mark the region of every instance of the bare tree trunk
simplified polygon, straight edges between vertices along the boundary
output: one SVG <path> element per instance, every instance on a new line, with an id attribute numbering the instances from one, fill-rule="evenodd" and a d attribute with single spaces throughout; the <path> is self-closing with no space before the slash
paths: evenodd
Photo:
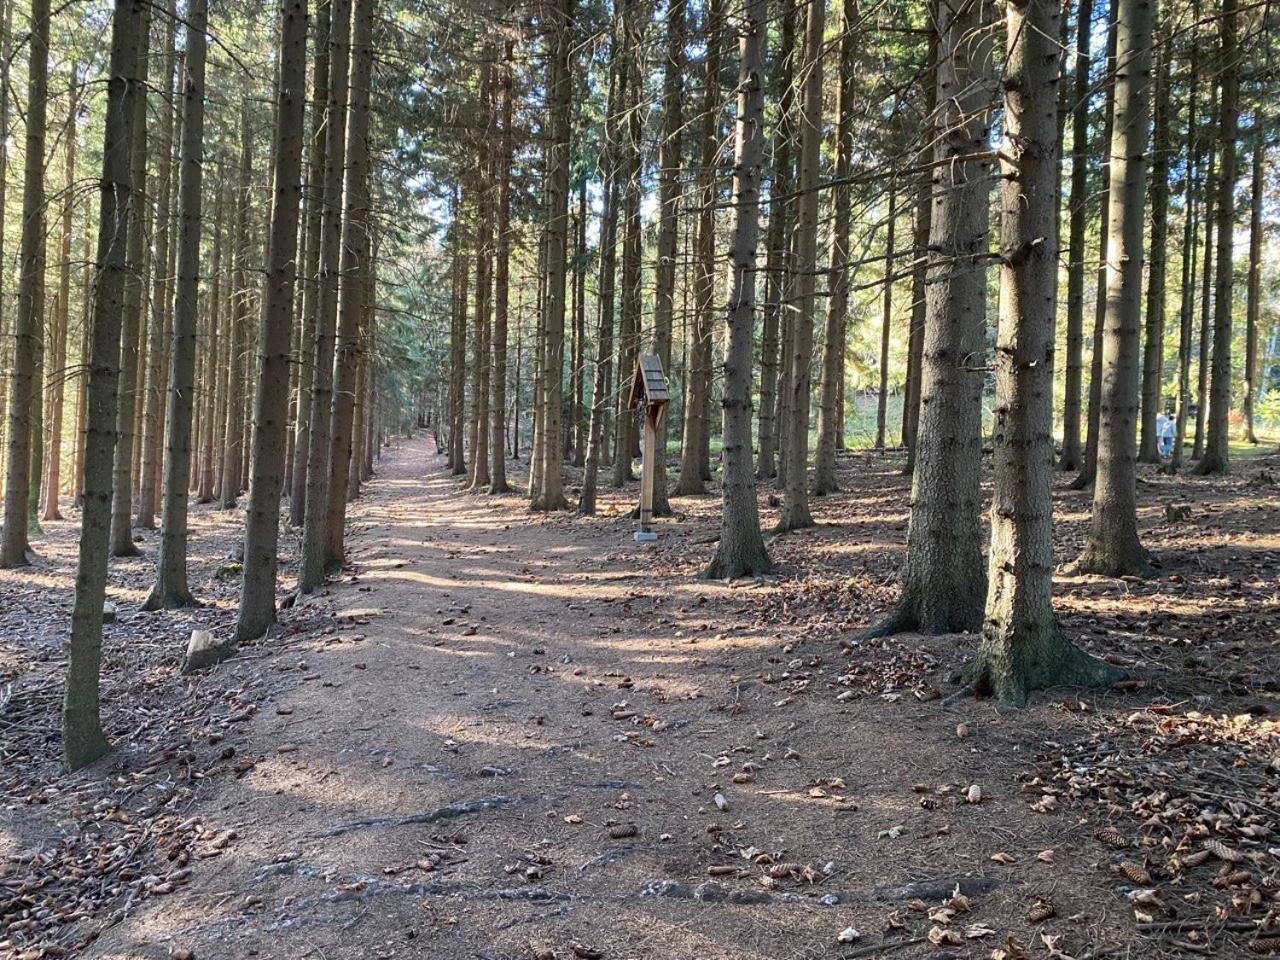
<path id="1" fill-rule="evenodd" d="M 783 503 L 777 526 L 778 533 L 814 526 L 808 503 L 807 465 L 814 321 L 816 310 L 815 282 L 818 267 L 817 245 L 822 114 L 823 40 L 826 0 L 810 0 L 806 14 L 803 97 L 800 117 L 799 187 L 801 193 L 796 231 L 796 309 L 794 317 L 794 332 L 789 358 L 791 395 L 787 471 Z"/>
<path id="2" fill-rule="evenodd" d="M 329 75 L 325 124 L 327 128 L 319 266 L 317 284 L 314 351 L 312 358 L 312 385 L 302 547 L 298 573 L 298 591 L 305 595 L 323 586 L 326 562 L 331 446 L 330 425 L 342 231 L 342 213 L 346 140 L 351 19 L 351 0 L 330 0 Z"/>
<path id="3" fill-rule="evenodd" d="M 919 175 L 913 231 L 912 300 L 911 326 L 908 343 L 908 375 L 903 420 L 903 443 L 908 452 L 902 473 L 909 476 L 914 474 L 920 411 L 924 335 L 927 309 L 928 247 L 933 203 L 932 192 L 933 173 L 927 166 Z M 916 154 L 918 163 L 924 168 L 935 156 L 934 131 L 937 91 L 936 77 L 938 53 L 938 36 L 936 30 L 930 29 L 927 68 L 922 78 L 925 88 L 924 122 L 918 141 L 921 145 Z"/>
<path id="4" fill-rule="evenodd" d="M 980 468 L 982 371 L 984 352 L 990 178 L 988 122 L 991 6 L 984 1 L 953 10 L 947 4 L 938 4 L 939 53 L 937 60 L 937 149 L 928 258 L 927 305 L 921 368 L 920 416 L 902 596 L 895 611 L 869 631 L 869 635 L 885 635 L 904 630 L 938 633 L 976 631 L 981 628 L 986 581 L 982 560 Z"/>
<path id="5" fill-rule="evenodd" d="M 61 481 L 61 462 L 65 385 L 67 381 L 67 343 L 70 327 L 71 264 L 75 196 L 76 126 L 79 81 L 78 68 L 72 63 L 68 95 L 68 114 L 64 137 L 64 192 L 59 256 L 59 286 L 56 312 L 58 327 L 55 337 L 53 362 L 50 366 L 49 431 L 41 520 L 60 520 L 59 500 Z"/>
<path id="6" fill-rule="evenodd" d="M 1114 126 L 1109 146 L 1110 164 L 1108 263 L 1096 473 L 1090 533 L 1077 565 L 1081 571 L 1111 576 L 1144 575 L 1150 570 L 1146 551 L 1139 542 L 1136 521 L 1135 433 L 1138 408 L 1138 345 L 1142 292 L 1143 240 L 1150 125 L 1154 7 L 1152 0 L 1118 0 Z"/>
<path id="7" fill-rule="evenodd" d="M 496 222 L 497 228 L 494 275 L 493 376 L 493 400 L 490 445 L 490 495 L 510 492 L 506 474 L 506 427 L 508 323 L 511 228 L 511 169 L 513 162 L 513 72 L 514 44 L 508 40 L 501 72 L 502 106 L 500 144 L 496 167 L 498 178 Z"/>
<path id="8" fill-rule="evenodd" d="M 698 203 L 694 257 L 694 310 L 683 418 L 680 473 L 675 493 L 682 495 L 700 495 L 705 493 L 703 450 L 710 428 L 708 419 L 711 387 L 712 334 L 716 313 L 714 301 L 716 277 L 715 239 L 716 159 L 719 148 L 718 118 L 721 112 L 722 95 L 719 82 L 724 14 L 723 0 L 708 0 L 704 14 L 703 31 L 706 49 L 703 67 L 703 90 L 699 136 L 700 156 L 697 179 Z"/>
<path id="9" fill-rule="evenodd" d="M 200 439 L 201 447 L 197 499 L 199 503 L 212 502 L 216 494 L 215 447 L 220 450 L 217 440 L 222 419 L 219 413 L 219 399 L 224 395 L 220 387 L 225 365 L 221 358 L 221 279 L 224 191 L 218 188 L 214 199 L 212 271 L 205 319 L 208 332 L 208 346 L 204 354 L 205 373 L 204 377 L 205 393 L 203 400 L 203 435 Z"/>
<path id="10" fill-rule="evenodd" d="M 236 190 L 235 220 L 231 248 L 232 259 L 230 304 L 231 308 L 228 366 L 226 422 L 220 482 L 219 505 L 223 510 L 235 507 L 240 493 L 244 451 L 242 419 L 244 415 L 246 380 L 243 373 L 251 311 L 248 266 L 251 245 L 249 220 L 251 216 L 252 137 L 250 123 L 249 103 L 247 99 L 242 102 L 240 119 L 241 131 L 238 184 Z"/>
<path id="11" fill-rule="evenodd" d="M 1199 329 L 1197 356 L 1196 420 L 1193 445 L 1192 458 L 1199 461 L 1203 455 L 1208 406 L 1209 374 L 1211 358 L 1214 262 L 1214 236 L 1218 195 L 1217 140 L 1211 136 L 1207 176 L 1203 185 L 1204 211 L 1204 253 L 1200 280 Z M 1217 92 L 1211 89 L 1211 96 Z"/>
<path id="12" fill-rule="evenodd" d="M 314 380 L 315 331 L 318 312 L 321 235 L 325 205 L 326 159 L 328 136 L 333 127 L 327 123 L 325 105 L 328 96 L 330 65 L 329 37 L 330 31 L 330 0 L 317 0 L 313 34 L 312 102 L 309 133 L 309 151 L 307 160 L 306 231 L 302 305 L 302 331 L 299 345 L 294 452 L 295 467 L 290 488 L 289 522 L 292 527 L 301 527 L 305 518 L 307 465 L 310 455 L 311 397 Z"/>
<path id="13" fill-rule="evenodd" d="M 889 185 L 889 208 L 886 232 L 886 252 L 879 362 L 879 378 L 877 404 L 877 421 L 875 447 L 884 451 L 886 444 L 886 428 L 888 389 L 888 373 L 891 324 L 893 308 L 894 251 L 895 241 L 896 199 L 894 184 Z"/>
<path id="14" fill-rule="evenodd" d="M 131 191 L 130 149 L 135 103 L 143 95 L 138 66 L 139 22 L 143 18 L 141 0 L 117 0 L 114 10 L 106 102 L 91 354 L 89 381 L 85 492 L 62 719 L 63 756 L 68 769 L 77 770 L 102 756 L 109 749 L 100 721 L 99 696 L 102 630 L 111 518 L 113 450 L 116 440 L 116 395 L 119 373 L 123 288 L 128 265 L 125 255 L 129 199 Z M 40 165 L 40 152 L 31 161 Z"/>
<path id="15" fill-rule="evenodd" d="M 759 449 L 756 473 L 758 480 L 777 476 L 779 385 L 781 377 L 780 334 L 789 287 L 791 220 L 794 201 L 788 198 L 793 183 L 792 158 L 795 130 L 793 113 L 795 96 L 794 75 L 796 10 L 794 0 L 781 0 L 778 18 L 780 22 L 780 46 L 774 68 L 775 99 L 778 105 L 778 119 L 774 132 L 770 189 L 765 298 L 761 343 L 761 379 L 758 436 Z"/>
<path id="16" fill-rule="evenodd" d="M 1161 460 L 1157 423 L 1157 415 L 1163 403 L 1162 393 L 1166 288 L 1170 153 L 1169 108 L 1171 77 L 1170 64 L 1171 52 L 1166 45 L 1157 55 L 1156 82 L 1152 149 L 1150 200 L 1150 252 L 1148 258 L 1148 279 L 1143 349 L 1139 462 L 1158 464 Z"/>
<path id="17" fill-rule="evenodd" d="M 1191 399 L 1190 378 L 1192 336 L 1195 308 L 1195 291 L 1198 232 L 1197 227 L 1200 162 L 1199 139 L 1197 134 L 1198 46 L 1193 41 L 1190 58 L 1190 78 L 1188 100 L 1188 120 L 1187 171 L 1184 182 L 1184 218 L 1180 298 L 1179 335 L 1174 442 L 1169 466 L 1170 472 L 1177 472 L 1182 466 L 1188 413 Z"/>
<path id="18" fill-rule="evenodd" d="M 1058 465 L 1063 471 L 1076 471 L 1082 468 L 1082 450 L 1080 433 L 1082 402 L 1084 296 L 1086 244 L 1089 198 L 1088 193 L 1090 61 L 1093 9 L 1093 0 L 1080 0 L 1077 15 L 1073 77 L 1072 144 L 1069 215 L 1068 275 L 1062 453 Z"/>
<path id="19" fill-rule="evenodd" d="M 257 368 L 259 387 L 255 401 L 251 475 L 244 541 L 241 592 L 234 644 L 261 636 L 275 621 L 275 594 L 278 559 L 278 540 L 286 438 L 293 307 L 296 281 L 299 208 L 303 189 L 301 176 L 306 85 L 307 0 L 282 0 L 280 7 L 280 55 L 277 93 L 270 235 L 264 301 L 261 312 L 260 359 Z"/>
<path id="20" fill-rule="evenodd" d="M 49 19 L 48 0 L 32 0 L 28 56 L 28 87 L 18 295 L 12 364 L 3 529 L 0 533 L 0 567 L 10 568 L 27 565 L 28 532 L 31 528 L 29 502 L 33 487 L 32 468 L 39 431 L 38 421 L 33 423 L 32 408 L 41 395 L 42 385 L 38 376 L 38 356 L 43 336 L 45 210 L 44 161 L 48 91 Z"/>
<path id="21" fill-rule="evenodd" d="M 655 272 L 653 335 L 653 351 L 659 358 L 665 373 L 670 376 L 675 304 L 676 263 L 678 242 L 678 206 L 680 202 L 680 176 L 682 152 L 682 138 L 687 0 L 668 0 L 666 16 L 666 44 L 662 100 L 664 132 L 659 152 L 658 193 L 657 261 Z M 667 489 L 667 419 L 664 415 L 657 422 L 653 501 L 653 517 L 672 515 Z"/>
<path id="22" fill-rule="evenodd" d="M 843 418 L 842 394 L 847 325 L 849 270 L 849 235 L 851 220 L 851 188 L 847 182 L 852 166 L 857 55 L 860 38 L 854 28 L 858 17 L 856 0 L 842 0 L 840 21 L 841 37 L 836 110 L 837 114 L 834 211 L 827 280 L 830 292 L 824 338 L 818 432 L 815 456 L 813 495 L 821 496 L 838 490 L 835 468 Z"/>
<path id="23" fill-rule="evenodd" d="M 91 332 L 92 288 L 94 277 L 92 257 L 90 212 L 86 203 L 83 222 L 81 259 L 83 263 L 80 302 L 80 316 L 81 322 L 79 360 L 81 369 L 76 377 L 77 389 L 74 434 L 74 458 L 72 490 L 73 502 L 77 505 L 82 504 L 84 491 L 84 472 L 85 436 L 88 415 L 87 398 L 90 360 Z"/>
<path id="24" fill-rule="evenodd" d="M 465 395 L 466 391 L 467 293 L 469 282 L 469 261 L 463 249 L 465 227 L 456 216 L 453 228 L 455 245 L 453 279 L 455 286 L 452 310 L 453 333 L 451 339 L 450 440 L 450 466 L 453 475 L 460 476 L 466 473 L 464 430 L 466 419 Z M 463 208 L 459 202 L 459 218 Z"/>
<path id="25" fill-rule="evenodd" d="M 1245 349 L 1242 407 L 1243 421 L 1242 440 L 1256 445 L 1254 402 L 1257 391 L 1258 364 L 1257 347 L 1262 295 L 1261 286 L 1262 255 L 1262 215 L 1264 183 L 1264 131 L 1261 105 L 1255 111 L 1255 127 L 1251 161 L 1251 204 Z"/>
<path id="26" fill-rule="evenodd" d="M 736 119 L 732 225 L 729 258 L 732 265 L 729 280 L 725 360 L 724 365 L 724 473 L 721 533 L 717 551 L 706 572 L 707 577 L 726 578 L 765 574 L 773 568 L 761 534 L 751 443 L 752 421 L 751 398 L 756 259 L 763 157 L 764 54 L 768 17 L 768 0 L 747 0 L 743 7 L 739 38 L 739 75 Z"/>
<path id="27" fill-rule="evenodd" d="M 157 194 L 152 233 L 155 249 L 152 271 L 148 359 L 144 394 L 141 472 L 135 526 L 148 529 L 154 528 L 158 497 L 158 474 L 163 436 L 163 410 L 166 398 L 165 336 L 168 301 L 167 288 L 172 281 L 169 271 L 172 161 L 175 111 L 169 106 L 174 104 L 175 28 L 173 21 L 173 0 L 169 0 L 162 28 L 165 36 L 163 79 L 162 116 L 159 126 L 161 135 L 157 144 Z"/>
<path id="28" fill-rule="evenodd" d="M 566 509 L 568 504 L 563 492 L 561 470 L 562 460 L 561 421 L 562 417 L 568 209 L 569 152 L 572 88 L 571 65 L 576 13 L 576 0 L 556 0 L 550 25 L 553 30 L 548 95 L 550 130 L 547 185 L 547 284 L 543 315 L 545 327 L 545 359 L 543 371 L 543 414 L 541 436 L 542 453 L 537 495 L 530 507 L 541 512 Z"/>
<path id="29" fill-rule="evenodd" d="M 1064 684 L 1106 685 L 1122 676 L 1119 671 L 1086 656 L 1059 632 L 1052 610 L 1053 359 L 1057 276 L 1057 61 L 1058 0 L 1027 0 L 1006 5 L 1007 51 L 1005 66 L 1005 149 L 1003 156 L 1000 314 L 995 355 L 996 391 L 994 442 L 995 471 L 989 584 L 981 645 L 970 675 L 980 691 L 994 693 L 1003 704 L 1022 706 L 1029 691 Z"/>
<path id="30" fill-rule="evenodd" d="M 1109 199 L 1111 157 L 1107 146 L 1112 143 L 1114 127 L 1118 0 L 1111 0 L 1108 9 L 1108 41 L 1106 57 L 1104 121 L 1100 175 L 1100 201 L 1101 217 L 1098 265 L 1096 272 L 1096 290 L 1084 457 L 1080 472 L 1072 483 L 1072 489 L 1084 489 L 1093 483 L 1096 476 L 1100 401 L 1103 377 L 1103 352 L 1107 278 L 1110 204 Z"/>
<path id="31" fill-rule="evenodd" d="M 142 88 L 134 104 L 135 116 L 132 122 L 131 181 L 136 189 L 131 195 L 126 255 L 130 266 L 124 289 L 124 316 L 122 320 L 120 374 L 117 414 L 117 443 L 115 449 L 111 531 L 111 555 L 117 557 L 136 556 L 139 551 L 133 540 L 132 523 L 135 428 L 138 395 L 139 347 L 144 306 L 145 272 L 144 224 L 146 212 L 148 139 L 146 89 L 148 81 L 149 39 L 151 19 L 151 7 L 144 7 L 140 24 L 138 58 L 138 73 Z"/>
<path id="32" fill-rule="evenodd" d="M 633 478 L 631 466 L 637 443 L 637 429 L 633 413 L 625 408 L 628 384 L 633 374 L 639 349 L 641 302 L 641 244 L 642 111 L 643 85 L 641 58 L 645 40 L 644 31 L 645 17 L 636 9 L 640 0 L 623 0 L 623 27 L 627 42 L 627 82 L 623 113 L 627 121 L 619 163 L 622 196 L 621 211 L 623 226 L 623 255 L 618 346 L 617 392 L 612 483 L 616 488 Z"/>
<path id="33" fill-rule="evenodd" d="M 574 264 L 573 301 L 573 354 L 571 362 L 570 425 L 566 432 L 570 439 L 569 447 L 574 465 L 580 467 L 584 466 L 586 447 L 586 422 L 584 409 L 586 306 L 586 277 L 588 260 L 586 230 L 588 212 L 587 179 L 584 175 L 579 182 Z"/>
<path id="34" fill-rule="evenodd" d="M 6 213 L 8 195 L 7 186 L 9 167 L 9 142 L 11 134 L 9 95 L 13 54 L 12 29 L 14 0 L 0 0 L 4 11 L 0 18 L 0 262 L 4 262 Z M 0 370 L 13 371 L 10 345 L 9 312 L 3 308 L 6 271 L 0 269 Z M 9 391 L 0 388 L 0 446 L 7 451 L 8 435 L 8 407 Z"/>
<path id="35" fill-rule="evenodd" d="M 194 402 L 194 380 L 198 315 L 204 157 L 205 84 L 207 0 L 193 0 L 187 16 L 183 94 L 184 101 L 178 179 L 176 275 L 166 419 L 166 449 L 160 535 L 156 581 L 145 604 L 146 609 L 175 608 L 195 603 L 187 582 L 187 530 Z M 210 328 L 217 329 L 216 302 L 211 303 Z M 211 349 L 211 357 L 217 353 L 216 343 Z"/>
<path id="36" fill-rule="evenodd" d="M 480 173 L 478 184 L 475 307 L 476 332 L 473 365 L 475 372 L 472 427 L 472 455 L 468 486 L 475 492 L 486 490 L 490 483 L 490 461 L 488 448 L 491 330 L 491 306 L 493 259 L 493 163 L 491 138 L 493 133 L 492 84 L 492 68 L 489 62 L 494 56 L 492 49 L 487 48 L 481 68 L 479 121 L 477 143 L 477 168 Z"/>
<path id="37" fill-rule="evenodd" d="M 627 102 L 628 74 L 626 32 L 621 32 L 615 19 L 611 46 L 610 79 L 603 133 L 601 168 L 603 195 L 603 205 L 600 229 L 600 252 L 598 294 L 598 323 L 587 453 L 577 511 L 582 517 L 595 515 L 598 475 L 607 434 L 605 424 L 610 403 L 609 391 L 613 353 L 618 231 L 620 193 L 620 142 L 623 135 L 620 107 Z M 510 90 L 508 82 L 504 97 L 509 98 Z"/>
<path id="38" fill-rule="evenodd" d="M 1197 465 L 1196 473 L 1202 475 L 1225 473 L 1229 462 L 1229 415 L 1231 404 L 1231 353 L 1234 270 L 1234 253 L 1239 95 L 1239 55 L 1237 37 L 1238 0 L 1224 0 L 1219 25 L 1219 75 L 1221 89 L 1218 124 L 1219 152 L 1221 165 L 1218 188 L 1213 347 L 1208 416 L 1206 427 L 1204 455 Z"/>
<path id="39" fill-rule="evenodd" d="M 369 182 L 370 151 L 368 139 L 373 52 L 372 26 L 375 14 L 375 0 L 353 0 L 351 23 L 350 100 L 346 128 L 345 175 L 343 194 L 345 210 L 341 239 L 341 278 L 334 383 L 331 413 L 327 531 L 325 566 L 331 570 L 341 569 L 345 559 L 344 545 L 348 468 L 352 452 L 356 376 L 360 353 L 359 329 L 365 300 L 370 259 L 372 220 L 370 213 Z"/>

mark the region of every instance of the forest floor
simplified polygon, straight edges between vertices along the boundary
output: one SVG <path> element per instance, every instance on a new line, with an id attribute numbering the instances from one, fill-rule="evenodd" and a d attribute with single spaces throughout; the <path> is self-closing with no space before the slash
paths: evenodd
<path id="1" fill-rule="evenodd" d="M 110 592 L 119 614 L 106 628 L 104 710 L 114 753 L 73 777 L 58 772 L 57 708 L 77 538 L 73 522 L 49 524 L 33 568 L 0 574 L 0 956 L 146 958 L 723 958 L 1051 958 L 1249 956 L 1280 949 L 1280 456 L 1252 458 L 1224 479 L 1173 478 L 1142 468 L 1140 530 L 1160 567 L 1146 582 L 1059 576 L 1055 597 L 1064 630 L 1089 650 L 1127 667 L 1133 679 L 1111 690 L 1048 692 L 1013 714 L 969 697 L 944 704 L 974 638 L 911 636 L 860 644 L 857 633 L 892 605 L 903 552 L 909 484 L 893 456 L 842 456 L 842 493 L 814 501 L 817 528 L 772 541 L 777 577 L 731 584 L 696 579 L 714 547 L 718 501 L 679 497 L 656 545 L 632 544 L 631 489 L 605 493 L 599 519 L 530 515 L 522 498 L 464 494 L 424 436 L 391 448 L 351 514 L 348 570 L 324 592 L 283 612 L 280 632 L 212 671 L 183 678 L 177 668 L 192 627 L 229 631 L 234 615 L 239 514 L 197 507 L 191 520 L 193 586 L 207 605 L 167 615 L 141 613 L 155 535 L 143 535 L 144 558 L 113 562 Z M 1088 494 L 1057 491 L 1059 560 L 1074 558 L 1088 524 Z"/>

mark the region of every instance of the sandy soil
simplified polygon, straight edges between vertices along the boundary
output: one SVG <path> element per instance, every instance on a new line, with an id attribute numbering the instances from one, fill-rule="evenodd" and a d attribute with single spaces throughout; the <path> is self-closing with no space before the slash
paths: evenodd
<path id="1" fill-rule="evenodd" d="M 711 498 L 680 500 L 657 545 L 631 543 L 628 493 L 605 496 L 598 520 L 529 515 L 522 499 L 462 494 L 425 437 L 394 449 L 352 512 L 349 574 L 286 614 L 281 632 L 203 678 L 176 678 L 172 657 L 193 622 L 228 622 L 234 584 L 214 608 L 175 619 L 124 617 L 167 645 L 158 689 L 191 698 L 181 743 L 137 756 L 127 744 L 97 769 L 63 784 L 37 761 L 55 791 L 37 820 L 9 789 L 0 834 L 15 861 L 78 829 L 63 800 L 112 778 L 138 777 L 139 793 L 114 804 L 126 821 L 161 814 L 131 874 L 153 879 L 68 925 L 93 937 L 58 939 L 71 952 L 109 958 L 569 958 L 983 957 L 1245 955 L 1277 901 L 1276 779 L 1280 600 L 1277 596 L 1279 495 L 1264 460 L 1215 485 L 1144 474 L 1144 535 L 1164 563 L 1159 580 L 1145 583 L 1063 578 L 1057 588 L 1065 627 L 1091 649 L 1129 667 L 1136 681 L 1114 691 L 1054 692 L 1016 715 L 970 699 L 941 704 L 971 638 L 947 637 L 844 644 L 892 602 L 906 521 L 906 483 L 894 464 L 861 454 L 841 461 L 848 493 L 817 502 L 819 528 L 774 542 L 779 578 L 729 585 L 694 578 L 711 551 L 717 505 Z M 1181 778 L 1205 791 L 1210 826 L 1196 834 L 1189 807 L 1155 824 L 1138 808 L 1154 782 Z M 1219 885 L 1228 861 L 1183 868 L 1169 859 L 1215 837 L 1238 849 L 1249 878 Z M 1060 557 L 1078 548 L 1089 500 L 1061 492 Z M 1105 778 L 1146 749 L 1158 766 L 1118 784 Z M 1169 720 L 1201 731 L 1167 750 L 1152 752 Z M 45 944 L 19 932 L 5 943 L 16 957 Z M 1196 726 L 1199 715 L 1239 715 L 1236 728 Z M 1166 521 L 1164 504 L 1193 502 L 1191 518 Z M 1233 786 L 1199 777 L 1219 757 Z M 1109 823 L 1131 847 L 1120 849 L 1094 834 Z M 1127 862 L 1151 871 L 1144 884 L 1120 872 Z"/>

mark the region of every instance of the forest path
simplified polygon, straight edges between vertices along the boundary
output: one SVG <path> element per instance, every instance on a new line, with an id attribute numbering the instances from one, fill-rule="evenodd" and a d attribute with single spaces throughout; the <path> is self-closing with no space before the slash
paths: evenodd
<path id="1" fill-rule="evenodd" d="M 254 718 L 227 726 L 244 770 L 210 785 L 192 809 L 222 852 L 196 862 L 191 884 L 169 896 L 147 901 L 99 940 L 90 955 L 109 957 L 354 957 L 528 958 L 545 947 L 561 958 L 601 951 L 604 957 L 753 958 L 836 955 L 836 935 L 847 926 L 894 941 L 886 919 L 917 895 L 939 903 L 961 878 L 975 896 L 975 914 L 1021 916 L 1040 850 L 1061 845 L 1077 828 L 1056 818 L 1032 817 L 1011 782 L 996 783 L 992 759 L 1034 749 L 1044 728 L 1006 725 L 980 704 L 938 714 L 937 703 L 803 696 L 811 680 L 825 691 L 842 667 L 830 643 L 814 643 L 800 658 L 808 624 L 757 615 L 774 584 L 733 586 L 650 573 L 673 550 L 690 550 L 690 532 L 667 527 L 659 546 L 634 546 L 618 500 L 613 521 L 530 515 L 522 498 L 463 494 L 425 436 L 394 449 L 351 512 L 350 559 L 355 572 L 303 607 L 319 629 L 252 649 L 261 698 Z M 1087 875 L 1084 862 L 1054 867 L 1062 917 Z M 811 872 L 770 881 L 748 855 L 762 852 Z M 917 781 L 952 784 L 952 796 L 926 810 L 911 789 Z M 968 783 L 982 781 L 986 794 L 981 806 L 955 805 Z M 886 890 L 887 885 L 940 878 L 937 889 Z M 1017 864 L 1001 868 L 988 859 L 997 848 L 1016 853 Z M 956 720 L 968 719 L 974 734 L 959 749 Z M 909 958 L 935 952 L 923 942 L 896 953 Z"/>

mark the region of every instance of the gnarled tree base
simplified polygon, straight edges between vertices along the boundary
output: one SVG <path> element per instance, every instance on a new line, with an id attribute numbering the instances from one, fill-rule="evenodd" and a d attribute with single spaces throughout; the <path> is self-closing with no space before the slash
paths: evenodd
<path id="1" fill-rule="evenodd" d="M 939 596 L 921 597 L 913 596 L 909 590 L 893 611 L 861 634 L 859 639 L 869 639 L 892 636 L 903 632 L 915 632 L 932 635 L 955 633 L 975 633 L 981 628 L 983 620 L 984 592 L 975 590 L 972 595 L 958 595 L 945 600 Z"/>
<path id="2" fill-rule="evenodd" d="M 816 497 L 820 497 L 836 493 L 840 491 L 839 485 L 834 478 L 828 480 L 815 478 L 811 490 L 810 495 Z"/>
<path id="3" fill-rule="evenodd" d="M 722 537 L 716 554 L 698 578 L 706 580 L 729 580 L 766 575 L 773 572 L 775 568 L 761 538 L 756 537 L 756 543 L 731 543 Z"/>
<path id="4" fill-rule="evenodd" d="M 1193 471 L 1194 475 L 1201 476 L 1226 474 L 1228 470 L 1228 464 L 1225 458 L 1213 452 L 1206 450 L 1204 454 L 1198 461 Z"/>
<path id="5" fill-rule="evenodd" d="M 1078 491 L 1087 489 L 1093 484 L 1094 478 L 1092 472 L 1083 469 L 1068 486 L 1068 489 Z"/>
<path id="6" fill-rule="evenodd" d="M 816 523 L 813 519 L 807 507 L 801 508 L 790 508 L 784 503 L 782 512 L 778 521 L 772 531 L 776 535 L 783 534 L 809 528 L 815 527 Z"/>
<path id="7" fill-rule="evenodd" d="M 143 611 L 150 612 L 179 609 L 189 607 L 199 607 L 203 605 L 186 589 L 175 589 L 163 588 L 158 585 L 153 587 L 142 607 Z"/>
<path id="8" fill-rule="evenodd" d="M 691 471 L 682 471 L 676 484 L 672 491 L 672 495 L 681 496 L 703 496 L 707 493 L 705 483 L 698 474 L 697 470 Z"/>
<path id="9" fill-rule="evenodd" d="M 64 744 L 63 753 L 64 763 L 68 771 L 74 772 L 91 764 L 106 755 L 110 750 L 110 746 L 100 728 L 94 725 L 81 729 L 73 719 L 67 718 L 64 723 Z"/>
<path id="10" fill-rule="evenodd" d="M 1124 548 L 1104 544 L 1090 537 L 1077 561 L 1069 567 L 1071 573 L 1116 577 L 1133 576 L 1147 578 L 1154 575 L 1149 552 L 1136 542 Z"/>
<path id="11" fill-rule="evenodd" d="M 1087 654 L 1068 640 L 1055 628 L 1051 626 L 1037 635 L 1008 640 L 989 636 L 984 638 L 976 658 L 965 670 L 966 684 L 981 696 L 994 696 L 1002 706 L 1023 707 L 1030 692 L 1057 687 L 1105 687 L 1125 679 L 1126 673 L 1121 669 Z"/>
<path id="12" fill-rule="evenodd" d="M 567 510 L 569 506 L 567 500 L 562 494 L 554 497 L 544 494 L 530 504 L 530 511 L 535 512 L 554 512 Z"/>

